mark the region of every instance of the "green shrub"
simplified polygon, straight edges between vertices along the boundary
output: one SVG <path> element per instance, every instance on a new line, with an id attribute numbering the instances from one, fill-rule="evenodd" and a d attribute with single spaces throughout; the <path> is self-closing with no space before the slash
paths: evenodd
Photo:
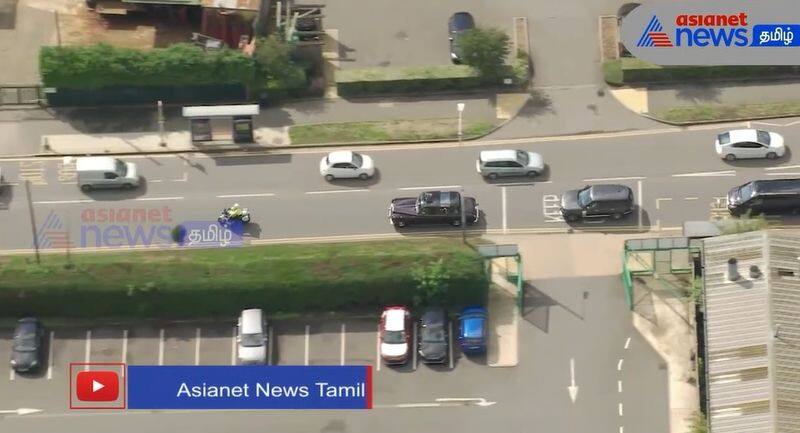
<path id="1" fill-rule="evenodd" d="M 291 59 L 292 46 L 282 41 L 273 35 L 267 38 L 258 39 L 254 56 L 256 67 L 256 76 L 255 83 L 259 90 L 266 92 L 270 97 L 277 98 L 284 97 L 294 90 L 306 88 L 306 74 L 304 69 Z"/>
<path id="2" fill-rule="evenodd" d="M 723 65 L 717 66 L 658 66 L 636 58 L 621 58 L 621 66 L 622 82 L 627 83 L 670 82 L 685 82 L 732 79 L 759 79 L 781 77 L 800 77 L 800 68 L 793 66 L 776 66 L 772 65 L 754 66 Z M 615 72 L 611 70 L 607 72 Z"/>
<path id="3" fill-rule="evenodd" d="M 206 52 L 202 48 L 188 44 L 176 44 L 164 49 L 142 50 L 114 47 L 104 44 L 91 45 L 93 46 L 43 47 L 40 51 L 40 69 L 44 86 L 49 87 L 78 89 L 123 86 L 196 86 L 252 83 L 254 76 L 254 61 L 249 57 L 236 50 L 224 49 Z"/>
<path id="4" fill-rule="evenodd" d="M 604 62 L 602 66 L 603 70 L 604 79 L 608 84 L 615 85 L 620 85 L 624 84 L 623 80 L 622 65 L 622 61 L 619 59 L 615 59 Z"/>
<path id="5" fill-rule="evenodd" d="M 388 304 L 413 304 L 417 282 L 414 277 L 414 268 L 440 262 L 450 276 L 449 282 L 453 288 L 443 298 L 444 304 L 456 306 L 485 302 L 487 285 L 481 256 L 457 240 L 445 239 L 433 241 L 428 239 L 355 243 L 282 245 L 218 249 L 188 249 L 115 253 L 90 253 L 72 254 L 73 269 L 66 269 L 63 265 L 67 260 L 64 255 L 45 254 L 39 266 L 27 256 L 0 256 L 0 316 L 15 317 L 25 314 L 79 318 L 103 316 L 120 317 L 185 318 L 200 317 L 231 317 L 245 306 L 260 307 L 269 312 L 375 311 Z"/>
<path id="6" fill-rule="evenodd" d="M 506 70 L 505 61 L 510 51 L 510 45 L 509 36 L 500 29 L 488 29 L 474 28 L 461 35 L 458 42 L 461 49 L 463 63 L 473 67 L 479 71 L 481 77 L 485 82 L 493 84 L 499 82 Z"/>
<path id="7" fill-rule="evenodd" d="M 527 86 L 530 78 L 530 60 L 528 55 L 524 51 L 519 50 L 512 64 L 512 71 L 514 79 L 516 85 L 523 86 Z"/>
<path id="8" fill-rule="evenodd" d="M 422 93 L 472 89 L 482 85 L 478 72 L 469 66 L 459 65 L 445 65 L 441 66 L 407 67 L 401 68 L 372 68 L 338 71 L 336 77 L 338 92 L 340 96 L 361 96 L 379 94 L 397 94 Z"/>

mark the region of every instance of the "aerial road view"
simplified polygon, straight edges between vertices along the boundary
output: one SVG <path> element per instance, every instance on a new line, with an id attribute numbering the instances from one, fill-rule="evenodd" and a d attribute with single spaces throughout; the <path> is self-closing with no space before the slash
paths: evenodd
<path id="1" fill-rule="evenodd" d="M 788 0 L 704 2 L 595 0 L 422 3 L 286 0 L 0 0 L 0 264 L 0 360 L 0 433 L 171 432 L 209 433 L 251 431 L 343 433 L 403 432 L 702 433 L 800 433 L 800 158 L 800 25 L 800 11 Z"/>

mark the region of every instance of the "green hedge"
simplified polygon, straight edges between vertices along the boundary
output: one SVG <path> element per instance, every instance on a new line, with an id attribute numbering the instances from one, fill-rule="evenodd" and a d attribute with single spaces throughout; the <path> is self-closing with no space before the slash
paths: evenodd
<path id="1" fill-rule="evenodd" d="M 461 65 L 446 65 L 442 66 L 407 67 L 401 68 L 373 68 L 339 71 L 336 75 L 338 94 L 342 96 L 364 96 L 378 94 L 397 94 L 435 92 L 472 89 L 479 87 L 484 84 L 476 71 L 472 67 Z"/>
<path id="2" fill-rule="evenodd" d="M 452 288 L 445 303 L 452 305 L 480 304 L 485 302 L 487 286 L 482 259 L 472 250 L 457 240 L 443 239 L 330 244 L 282 245 L 223 249 L 155 251 L 120 253 L 88 253 L 72 254 L 70 259 L 63 255 L 42 255 L 42 264 L 36 264 L 32 256 L 0 256 L 0 316 L 16 317 L 26 315 L 86 318 L 99 316 L 157 318 L 231 317 L 245 307 L 260 307 L 270 312 L 374 311 L 387 304 L 412 304 L 415 286 L 412 272 L 416 267 L 442 258 L 452 277 Z"/>
<path id="3" fill-rule="evenodd" d="M 113 47 L 102 43 L 92 46 L 58 47 L 42 47 L 39 58 L 42 81 L 45 87 L 68 88 L 76 89 L 121 86 L 195 86 L 251 83 L 254 78 L 255 67 L 253 59 L 235 50 L 225 49 L 206 52 L 202 48 L 188 44 L 176 44 L 164 49 L 142 50 Z"/>
<path id="4" fill-rule="evenodd" d="M 800 67 L 794 66 L 739 66 L 733 65 L 711 66 L 660 66 L 649 63 L 636 58 L 626 58 L 620 59 L 621 63 L 622 82 L 627 83 L 679 82 L 718 80 L 761 79 L 779 78 L 800 77 Z"/>

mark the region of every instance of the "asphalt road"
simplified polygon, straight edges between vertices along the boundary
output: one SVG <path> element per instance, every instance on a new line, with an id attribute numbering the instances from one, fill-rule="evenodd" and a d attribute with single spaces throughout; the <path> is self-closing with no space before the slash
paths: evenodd
<path id="1" fill-rule="evenodd" d="M 186 221 L 213 221 L 223 207 L 235 201 L 250 209 L 254 217 L 246 236 L 253 243 L 300 238 L 348 236 L 393 236 L 427 232 L 433 228 L 413 227 L 396 232 L 385 216 L 391 198 L 417 195 L 424 190 L 457 189 L 476 197 L 482 210 L 481 222 L 469 228 L 474 232 L 510 233 L 579 230 L 612 231 L 641 231 L 680 227 L 685 220 L 705 220 L 726 214 L 724 198 L 730 188 L 754 179 L 800 176 L 800 168 L 790 150 L 800 136 L 800 126 L 769 126 L 786 136 L 790 155 L 778 161 L 746 161 L 727 163 L 714 155 L 712 144 L 715 133 L 738 125 L 716 126 L 569 137 L 545 141 L 523 139 L 483 144 L 372 147 L 361 150 L 374 156 L 379 172 L 373 180 L 325 182 L 316 170 L 323 151 L 315 150 L 259 155 L 138 156 L 126 159 L 137 162 L 145 183 L 141 188 L 131 192 L 113 191 L 81 192 L 75 185 L 74 162 L 52 159 L 1 161 L 7 187 L 0 197 L 5 209 L 0 211 L 4 220 L 14 222 L 0 227 L 0 249 L 25 250 L 34 247 L 25 181 L 29 181 L 32 206 L 39 236 L 68 237 L 71 245 L 92 247 L 170 243 L 166 236 L 157 236 L 158 229 Z M 639 208 L 621 221 L 592 221 L 569 226 L 558 217 L 557 204 L 564 190 L 602 182 L 624 183 L 633 189 Z M 539 179 L 486 182 L 475 172 L 474 161 L 479 150 L 508 147 L 540 151 L 548 165 L 548 171 Z M 115 223 L 93 219 L 100 210 L 154 209 L 159 217 L 143 223 Z M 42 243 L 42 247 L 62 245 L 54 241 Z M 446 226 L 434 230 L 454 231 Z"/>

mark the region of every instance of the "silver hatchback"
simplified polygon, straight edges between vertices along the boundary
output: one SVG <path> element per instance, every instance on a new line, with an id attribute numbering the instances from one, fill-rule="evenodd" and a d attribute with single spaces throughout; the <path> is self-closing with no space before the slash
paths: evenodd
<path id="1" fill-rule="evenodd" d="M 482 151 L 476 163 L 476 170 L 483 176 L 490 179 L 496 179 L 502 176 L 523 176 L 534 177 L 539 175 L 544 171 L 545 165 L 542 156 L 537 153 L 520 150 L 493 150 L 489 151 Z"/>

